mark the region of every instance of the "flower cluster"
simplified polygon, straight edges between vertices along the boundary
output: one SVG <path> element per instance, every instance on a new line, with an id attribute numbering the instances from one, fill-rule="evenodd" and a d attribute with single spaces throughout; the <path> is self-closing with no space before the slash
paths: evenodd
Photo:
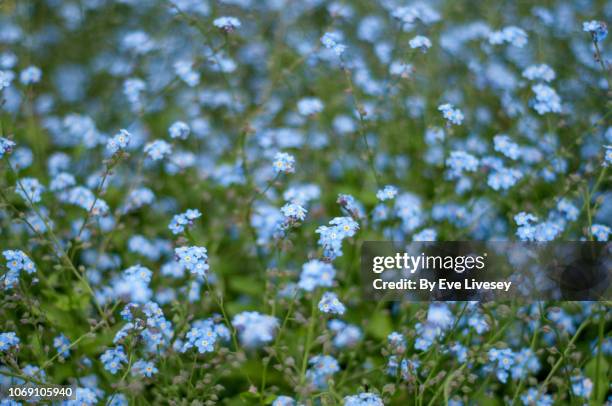
<path id="1" fill-rule="evenodd" d="M 327 388 L 327 382 L 334 374 L 340 370 L 338 362 L 334 357 L 327 355 L 317 355 L 308 360 L 310 367 L 306 373 L 306 375 L 311 383 L 316 387 L 322 389 Z"/>
<path id="2" fill-rule="evenodd" d="M 593 20 L 589 21 L 583 23 L 583 31 L 588 32 L 592 35 L 594 41 L 599 42 L 603 41 L 607 36 L 608 32 L 607 25 L 605 22 Z"/>
<path id="3" fill-rule="evenodd" d="M 342 56 L 346 49 L 346 45 L 345 45 L 340 42 L 341 40 L 338 34 L 333 32 L 329 32 L 324 34 L 321 38 L 321 42 L 325 48 L 330 49 L 338 56 Z"/>
<path id="4" fill-rule="evenodd" d="M 332 287 L 336 272 L 332 264 L 313 259 L 313 260 L 306 262 L 302 267 L 302 271 L 300 275 L 299 286 L 302 289 L 306 291 L 312 291 L 317 287 Z"/>
<path id="5" fill-rule="evenodd" d="M 14 349 L 18 347 L 20 341 L 15 332 L 5 332 L 0 334 L 0 351 L 6 352 L 12 348 Z"/>
<path id="6" fill-rule="evenodd" d="M 10 154 L 15 146 L 15 142 L 3 137 L 0 137 L 0 158 L 2 158 L 6 155 Z"/>
<path id="7" fill-rule="evenodd" d="M 319 226 L 316 231 L 320 236 L 319 239 L 319 244 L 323 249 L 323 256 L 332 260 L 342 255 L 342 241 L 346 238 L 354 236 L 359 228 L 358 223 L 350 217 L 336 217 L 329 222 L 329 226 Z"/>
<path id="8" fill-rule="evenodd" d="M 276 332 L 279 327 L 279 323 L 278 319 L 272 316 L 266 315 L 257 312 L 247 311 L 237 314 L 232 320 L 232 324 L 237 331 L 241 342 L 243 345 L 249 348 L 258 347 L 270 342 L 274 339 Z"/>
<path id="9" fill-rule="evenodd" d="M 346 307 L 340 301 L 335 293 L 331 292 L 325 292 L 319 302 L 318 306 L 319 310 L 324 313 L 341 315 L 345 313 Z"/>
<path id="10" fill-rule="evenodd" d="M 6 266 L 9 270 L 4 274 L 0 276 L 0 286 L 3 286 L 5 290 L 15 287 L 19 280 L 19 275 L 22 270 L 29 274 L 36 272 L 36 267 L 34 263 L 23 251 L 17 250 L 6 250 L 2 253 L 6 261 Z"/>
<path id="11" fill-rule="evenodd" d="M 233 31 L 236 29 L 241 27 L 241 23 L 239 19 L 229 16 L 227 16 L 217 18 L 213 21 L 213 25 L 218 28 L 219 28 L 228 33 Z"/>
<path id="12" fill-rule="evenodd" d="M 108 151 L 112 154 L 125 150 L 128 146 L 129 143 L 132 136 L 127 130 L 121 129 L 120 131 L 107 141 L 106 147 Z"/>
<path id="13" fill-rule="evenodd" d="M 190 246 L 188 247 L 180 247 L 175 249 L 175 253 L 176 261 L 186 269 L 196 276 L 203 277 L 208 273 L 209 269 L 207 250 L 206 248 L 197 246 Z"/>
<path id="14" fill-rule="evenodd" d="M 185 231 L 185 228 L 191 226 L 194 220 L 198 218 L 202 215 L 200 211 L 196 209 L 189 209 L 183 213 L 178 214 L 173 216 L 172 220 L 168 227 L 172 232 L 174 234 L 179 234 Z"/>
<path id="15" fill-rule="evenodd" d="M 438 111 L 442 112 L 443 116 L 449 124 L 459 125 L 463 122 L 464 116 L 462 112 L 451 104 L 446 103 L 438 106 Z"/>
<path id="16" fill-rule="evenodd" d="M 275 155 L 273 165 L 274 171 L 277 173 L 293 173 L 295 170 L 295 159 L 291 154 L 280 152 Z"/>
<path id="17" fill-rule="evenodd" d="M 566 240 L 604 250 L 612 235 L 612 129 L 609 112 L 610 79 L 609 4 L 601 1 L 483 2 L 468 5 L 450 1 L 323 1 L 235 0 L 105 1 L 45 0 L 9 3 L 0 19 L 0 393 L 9 386 L 68 385 L 75 395 L 60 405 L 192 404 L 353 405 L 449 404 L 607 404 L 611 349 L 609 301 L 562 301 L 592 278 L 563 281 L 545 278 L 526 246 Z M 435 241 L 503 241 L 514 247 L 501 253 L 492 243 L 486 268 L 500 278 L 494 257 L 504 255 L 527 276 L 511 275 L 512 288 L 552 291 L 555 302 L 417 302 L 413 292 L 403 291 L 396 301 L 367 301 L 360 272 L 360 247 L 367 241 L 394 241 L 409 251 L 415 243 L 425 255 Z"/>
<path id="18" fill-rule="evenodd" d="M 122 346 L 118 346 L 107 350 L 101 355 L 100 360 L 103 364 L 105 369 L 109 372 L 114 375 L 122 368 L 122 364 L 127 364 L 128 359 L 126 355 Z"/>

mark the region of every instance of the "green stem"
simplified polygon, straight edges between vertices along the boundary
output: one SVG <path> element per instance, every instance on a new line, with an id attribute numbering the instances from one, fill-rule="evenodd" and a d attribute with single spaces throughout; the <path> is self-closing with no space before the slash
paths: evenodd
<path id="1" fill-rule="evenodd" d="M 602 357 L 603 355 L 602 346 L 604 339 L 605 312 L 604 312 L 603 307 L 599 313 L 598 337 L 597 348 L 597 354 L 595 372 L 595 378 L 594 389 L 592 397 L 594 401 L 597 401 L 599 397 L 601 364 Z"/>
<path id="2" fill-rule="evenodd" d="M 365 118 L 363 112 L 363 107 L 359 101 L 354 88 L 350 72 L 341 58 L 343 64 L 342 69 L 348 85 L 350 94 L 351 94 L 355 108 L 357 112 L 359 120 L 358 131 L 363 141 L 366 148 L 366 153 L 368 162 L 376 183 L 379 188 L 382 186 L 379 176 L 376 169 L 374 157 L 374 153 L 369 144 L 365 130 Z"/>
<path id="3" fill-rule="evenodd" d="M 43 222 L 46 228 L 47 233 L 51 239 L 56 251 L 66 267 L 68 267 L 84 286 L 91 297 L 94 304 L 98 312 L 106 325 L 110 328 L 110 325 L 106 316 L 99 303 L 91 286 L 88 282 L 80 273 L 72 261 L 63 248 L 59 240 L 54 234 L 51 226 L 43 214 L 31 199 L 20 181 L 18 176 L 12 167 L 8 158 L 5 157 L 9 170 L 15 178 L 17 185 L 21 188 L 28 203 L 31 208 Z"/>
<path id="4" fill-rule="evenodd" d="M 563 361 L 567 356 L 581 332 L 585 329 L 590 322 L 590 319 L 586 319 L 579 327 L 574 335 L 570 340 L 566 348 L 555 364 L 553 366 L 549 373 L 543 382 L 540 386 L 538 393 L 541 394 L 546 390 L 547 386 L 557 370 L 561 365 Z"/>
<path id="5" fill-rule="evenodd" d="M 308 327 L 307 335 L 304 347 L 304 351 L 300 375 L 300 387 L 305 383 L 307 366 L 308 366 L 308 360 L 311 348 L 314 331 L 316 323 L 316 302 L 314 293 L 312 299 L 310 319 Z"/>
<path id="6" fill-rule="evenodd" d="M 523 387 L 526 376 L 525 374 L 524 376 L 522 376 L 516 389 L 511 404 L 514 405 L 518 399 L 520 393 Z M 532 352 L 534 351 L 539 331 L 539 325 L 535 325 L 533 335 L 531 341 L 530 348 Z"/>

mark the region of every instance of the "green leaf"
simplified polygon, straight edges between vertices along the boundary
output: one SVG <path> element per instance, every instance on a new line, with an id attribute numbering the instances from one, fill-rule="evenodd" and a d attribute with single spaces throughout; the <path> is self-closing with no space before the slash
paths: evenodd
<path id="1" fill-rule="evenodd" d="M 600 400 L 603 401 L 608 390 L 609 385 L 608 376 L 609 365 L 603 354 L 600 360 L 599 373 L 599 384 L 598 393 L 594 392 L 597 377 L 596 373 L 597 369 L 597 352 L 593 353 L 594 358 L 587 363 L 585 367 L 585 375 L 590 378 L 593 383 L 593 391 L 591 397 L 592 400 L 596 401 Z M 599 404 L 599 402 L 595 402 L 595 404 Z"/>
<path id="2" fill-rule="evenodd" d="M 376 338 L 383 340 L 391 333 L 393 329 L 391 321 L 388 315 L 381 312 L 377 312 L 372 315 L 368 321 L 366 328 L 367 333 Z"/>
<path id="3" fill-rule="evenodd" d="M 262 295 L 264 288 L 262 284 L 256 281 L 254 281 L 252 277 L 232 276 L 229 280 L 229 287 L 234 291 L 245 294 L 254 295 Z"/>
<path id="4" fill-rule="evenodd" d="M 259 394 L 257 394 L 247 391 L 243 391 L 245 392 L 240 393 L 240 398 L 245 402 L 249 404 L 254 404 L 258 402 L 260 398 Z"/>

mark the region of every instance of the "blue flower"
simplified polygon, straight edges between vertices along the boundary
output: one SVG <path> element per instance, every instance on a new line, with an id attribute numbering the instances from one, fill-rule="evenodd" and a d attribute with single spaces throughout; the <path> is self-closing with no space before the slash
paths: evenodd
<path id="1" fill-rule="evenodd" d="M 14 271 L 9 269 L 7 272 L 0 276 L 0 286 L 1 286 L 6 290 L 12 289 L 16 287 L 18 285 L 19 281 L 19 273 L 18 271 Z"/>
<path id="2" fill-rule="evenodd" d="M 593 389 L 593 382 L 588 378 L 581 376 L 572 376 L 571 379 L 572 390 L 574 395 L 585 398 L 589 398 Z"/>
<path id="3" fill-rule="evenodd" d="M 156 161 L 163 159 L 171 154 L 172 148 L 170 144 L 163 140 L 157 140 L 150 143 L 146 144 L 144 148 L 144 152 L 152 159 Z"/>
<path id="4" fill-rule="evenodd" d="M 36 268 L 34 263 L 23 251 L 17 250 L 6 250 L 2 252 L 5 258 L 8 269 L 15 272 L 24 271 L 30 274 L 36 272 Z"/>
<path id="5" fill-rule="evenodd" d="M 304 98 L 298 101 L 297 106 L 298 110 L 301 115 L 308 116 L 316 114 L 323 110 L 323 103 L 317 98 Z"/>
<path id="6" fill-rule="evenodd" d="M 104 368 L 112 374 L 116 374 L 122 366 L 122 364 L 127 363 L 127 357 L 122 346 L 118 346 L 113 349 L 109 349 L 102 354 L 100 358 L 104 366 Z"/>
<path id="7" fill-rule="evenodd" d="M 448 124 L 452 124 L 459 125 L 463 122 L 464 116 L 462 112 L 458 109 L 457 109 L 451 104 L 446 103 L 438 106 L 438 110 L 442 113 L 444 118 L 447 120 Z"/>
<path id="8" fill-rule="evenodd" d="M 506 384 L 509 374 L 508 373 L 514 365 L 515 361 L 515 356 L 514 352 L 510 349 L 501 349 L 493 348 L 489 350 L 488 355 L 489 360 L 492 364 L 492 369 L 495 373 L 499 381 Z"/>
<path id="9" fill-rule="evenodd" d="M 155 45 L 153 41 L 147 33 L 141 30 L 135 30 L 127 33 L 122 37 L 121 42 L 121 46 L 126 50 L 133 52 L 133 53 L 142 55 L 147 53 L 153 49 Z"/>
<path id="10" fill-rule="evenodd" d="M 75 400 L 68 400 L 63 402 L 61 406 L 93 406 L 99 404 L 100 396 L 96 388 L 89 388 L 79 387 L 75 389 Z M 125 405 L 117 402 L 119 398 L 120 400 L 122 394 L 114 394 L 113 399 L 109 402 L 109 406 L 123 406 Z"/>
<path id="11" fill-rule="evenodd" d="M 364 217 L 364 209 L 361 203 L 355 199 L 352 195 L 344 194 L 339 194 L 337 199 L 337 203 L 354 219 L 359 219 Z"/>
<path id="12" fill-rule="evenodd" d="M 561 226 L 557 223 L 551 222 L 552 221 L 547 221 L 537 225 L 535 229 L 534 236 L 534 241 L 551 241 L 560 235 L 563 230 Z"/>
<path id="13" fill-rule="evenodd" d="M 69 357 L 70 353 L 70 342 L 67 337 L 63 334 L 60 334 L 54 338 L 53 343 L 54 347 L 55 347 L 57 352 L 64 358 L 65 358 Z"/>
<path id="14" fill-rule="evenodd" d="M 331 292 L 325 292 L 322 297 L 318 304 L 319 310 L 325 313 L 332 314 L 337 314 L 341 315 L 345 313 L 346 309 L 344 305 L 340 301 L 335 293 Z"/>
<path id="15" fill-rule="evenodd" d="M 537 84 L 531 87 L 535 94 L 535 98 L 531 102 L 533 108 L 541 115 L 548 113 L 561 113 L 561 99 L 558 95 L 554 89 L 549 86 L 542 84 Z"/>
<path id="16" fill-rule="evenodd" d="M 140 265 L 135 265 L 125 269 L 124 273 L 127 278 L 131 280 L 137 280 L 146 283 L 150 283 L 152 276 L 152 271 L 147 268 Z"/>
<path id="17" fill-rule="evenodd" d="M 394 7 L 391 16 L 412 27 L 417 21 L 425 25 L 428 25 L 439 21 L 441 18 L 440 14 L 426 2 L 416 2 L 408 6 Z"/>
<path id="18" fill-rule="evenodd" d="M 443 329 L 447 329 L 453 325 L 454 318 L 453 314 L 447 303 L 430 303 L 427 314 L 427 322 L 440 327 Z"/>
<path id="19" fill-rule="evenodd" d="M 607 241 L 611 232 L 610 228 L 607 226 L 600 224 L 593 224 L 591 227 L 590 231 L 597 241 Z"/>
<path id="20" fill-rule="evenodd" d="M 557 210 L 564 215 L 565 219 L 569 221 L 573 221 L 577 220 L 580 212 L 578 208 L 566 198 L 561 198 L 557 204 Z"/>
<path id="21" fill-rule="evenodd" d="M 204 277 L 209 269 L 207 252 L 206 248 L 197 246 L 191 246 L 189 247 L 180 247 L 175 249 L 176 260 L 193 274 L 202 277 Z"/>
<path id="22" fill-rule="evenodd" d="M 106 147 L 108 151 L 112 154 L 114 154 L 120 151 L 124 151 L 127 147 L 132 137 L 130 133 L 125 129 L 121 129 L 120 131 L 107 141 Z"/>
<path id="23" fill-rule="evenodd" d="M 91 211 L 92 216 L 105 216 L 109 211 L 109 206 L 104 200 L 99 197 L 97 199 L 91 190 L 82 186 L 76 186 L 67 191 L 65 194 L 61 194 L 60 199 L 68 203 L 78 206 L 87 211 Z"/>
<path id="24" fill-rule="evenodd" d="M 468 348 L 465 346 L 459 343 L 455 343 L 449 346 L 449 350 L 454 354 L 457 359 L 458 362 L 462 364 L 466 362 L 467 362 L 468 352 Z"/>
<path id="25" fill-rule="evenodd" d="M 193 70 L 193 62 L 189 60 L 179 60 L 173 64 L 175 72 L 179 78 L 185 82 L 188 86 L 193 87 L 197 86 L 200 82 L 200 74 Z"/>
<path id="26" fill-rule="evenodd" d="M 417 323 L 415 326 L 417 337 L 414 344 L 414 348 L 418 350 L 425 351 L 430 348 L 442 334 L 442 329 L 440 326 L 430 322 L 426 322 L 424 323 Z"/>
<path id="27" fill-rule="evenodd" d="M 311 367 L 307 370 L 306 375 L 308 378 L 316 388 L 323 389 L 327 387 L 327 380 L 334 374 L 340 370 L 339 364 L 334 357 L 327 355 L 318 355 L 309 359 L 308 363 Z"/>
<path id="28" fill-rule="evenodd" d="M 48 159 L 47 164 L 48 172 L 52 175 L 56 175 L 61 172 L 65 172 L 69 170 L 70 164 L 71 163 L 70 158 L 67 154 L 60 152 L 53 153 Z"/>
<path id="29" fill-rule="evenodd" d="M 155 200 L 155 196 L 151 190 L 145 187 L 141 187 L 143 188 L 138 188 L 131 191 L 126 198 L 124 203 L 119 210 L 124 214 L 150 204 Z"/>
<path id="30" fill-rule="evenodd" d="M 10 86 L 15 76 L 13 72 L 8 70 L 0 70 L 0 91 Z M 2 157 L 1 153 L 0 155 L 0 159 Z"/>
<path id="31" fill-rule="evenodd" d="M 129 78 L 124 81 L 123 86 L 123 92 L 129 102 L 132 106 L 133 110 L 137 111 L 142 109 L 142 104 L 141 95 L 146 89 L 146 83 L 140 79 L 136 78 Z"/>
<path id="32" fill-rule="evenodd" d="M 472 155 L 464 151 L 452 151 L 449 157 L 446 161 L 446 165 L 450 167 L 450 171 L 449 175 L 453 178 L 457 178 L 461 176 L 464 172 L 473 172 L 477 170 L 479 164 L 479 160 Z"/>
<path id="33" fill-rule="evenodd" d="M 426 52 L 432 45 L 431 41 L 426 37 L 425 36 L 417 35 L 409 41 L 409 46 L 413 49 L 419 49 L 423 52 Z"/>
<path id="34" fill-rule="evenodd" d="M 420 366 L 420 362 L 417 360 L 405 359 L 407 358 L 402 359 L 400 364 L 398 361 L 398 356 L 394 355 L 391 355 L 388 360 L 386 372 L 389 375 L 393 376 L 397 376 L 398 372 L 401 374 L 401 378 L 407 381 L 413 379 L 417 372 Z"/>
<path id="35" fill-rule="evenodd" d="M 282 214 L 284 215 L 288 222 L 292 223 L 302 221 L 304 220 L 307 212 L 305 208 L 298 204 L 294 203 L 287 203 L 280 209 Z"/>
<path id="36" fill-rule="evenodd" d="M 337 319 L 331 319 L 328 324 L 329 329 L 333 332 L 334 337 L 332 343 L 337 348 L 347 348 L 353 347 L 361 340 L 363 335 L 361 330 L 356 325 L 349 324 Z"/>
<path id="37" fill-rule="evenodd" d="M 496 135 L 493 140 L 494 140 L 494 147 L 495 151 L 501 152 L 502 154 L 511 159 L 514 160 L 518 159 L 520 155 L 520 149 L 519 145 L 511 141 L 510 137 L 506 135 Z"/>
<path id="38" fill-rule="evenodd" d="M 140 375 L 147 377 L 151 377 L 158 372 L 158 370 L 153 362 L 140 359 L 133 363 L 131 370 L 131 373 L 133 376 Z"/>
<path id="39" fill-rule="evenodd" d="M 329 32 L 324 34 L 321 38 L 321 42 L 325 48 L 333 50 L 337 56 L 342 56 L 346 49 L 346 46 L 340 42 L 340 38 L 339 34 Z"/>
<path id="40" fill-rule="evenodd" d="M 489 331 L 489 326 L 484 317 L 477 313 L 473 313 L 468 319 L 468 325 L 473 328 L 475 329 L 475 330 L 478 334 L 482 334 L 488 331 Z"/>
<path id="41" fill-rule="evenodd" d="M 512 378 L 516 380 L 526 378 L 529 373 L 535 374 L 539 371 L 541 366 L 538 358 L 530 348 L 524 348 L 519 351 L 514 353 L 514 363 L 511 369 Z"/>
<path id="42" fill-rule="evenodd" d="M 5 352 L 12 348 L 17 349 L 20 341 L 15 332 L 6 332 L 4 333 L 0 333 L 0 351 Z"/>
<path id="43" fill-rule="evenodd" d="M 181 121 L 177 121 L 172 124 L 169 128 L 169 134 L 171 138 L 176 139 L 180 139 L 184 140 L 187 139 L 190 133 L 190 127 L 185 123 Z"/>
<path id="44" fill-rule="evenodd" d="M 329 223 L 334 226 L 342 239 L 349 237 L 353 237 L 356 233 L 359 228 L 358 222 L 349 217 L 337 217 L 332 219 Z"/>
<path id="45" fill-rule="evenodd" d="M 608 167 L 612 165 L 612 145 L 604 145 L 604 160 L 603 165 L 604 167 Z M 1 158 L 1 153 L 0 156 Z"/>
<path id="46" fill-rule="evenodd" d="M 116 334 L 113 342 L 116 344 L 124 340 L 129 334 L 139 334 L 138 338 L 143 340 L 147 349 L 154 352 L 168 345 L 173 334 L 172 323 L 166 319 L 160 306 L 156 302 L 149 301 L 142 303 L 128 303 L 121 312 L 121 315 L 124 320 L 128 321 Z M 129 286 L 133 289 L 144 283 L 139 279 L 134 279 L 129 281 Z"/>
<path id="47" fill-rule="evenodd" d="M 434 229 L 430 228 L 426 228 L 417 233 L 413 234 L 412 241 L 417 242 L 423 242 L 436 241 L 437 239 L 437 231 Z"/>
<path id="48" fill-rule="evenodd" d="M 41 201 L 41 195 L 45 190 L 44 186 L 40 184 L 38 180 L 34 178 L 27 177 L 21 179 L 17 181 L 16 192 L 28 203 L 36 203 Z"/>
<path id="49" fill-rule="evenodd" d="M 290 186 L 283 194 L 284 200 L 290 202 L 298 204 L 303 206 L 311 201 L 319 198 L 321 193 L 320 187 L 314 184 L 297 184 L 299 185 Z"/>
<path id="50" fill-rule="evenodd" d="M 592 35 L 593 41 L 598 42 L 602 41 L 606 38 L 608 33 L 607 24 L 601 21 L 592 20 L 592 21 L 583 22 L 583 31 L 588 32 Z"/>
<path id="51" fill-rule="evenodd" d="M 296 401 L 292 398 L 288 396 L 286 396 L 280 395 L 282 396 L 278 396 L 272 403 L 272 406 L 295 406 L 297 405 Z"/>
<path id="52" fill-rule="evenodd" d="M 279 326 L 279 322 L 277 318 L 252 311 L 246 311 L 238 314 L 232 319 L 232 324 L 237 331 L 241 342 L 245 346 L 249 348 L 258 347 L 270 342 L 274 339 L 277 330 Z"/>
<path id="53" fill-rule="evenodd" d="M 524 393 L 520 396 L 520 398 L 524 406 L 552 406 L 554 403 L 553 399 L 550 395 L 543 393 L 536 388 L 530 388 Z"/>
<path id="54" fill-rule="evenodd" d="M 172 232 L 174 234 L 178 234 L 184 231 L 186 226 L 191 226 L 194 220 L 201 217 L 201 212 L 196 209 L 189 209 L 185 212 L 173 216 L 173 218 L 168 227 Z"/>
<path id="55" fill-rule="evenodd" d="M 7 155 L 11 153 L 16 145 L 15 142 L 3 137 L 0 137 L 0 159 Z"/>
<path id="56" fill-rule="evenodd" d="M 518 27 L 514 26 L 506 26 L 502 30 L 489 33 L 489 43 L 493 45 L 498 45 L 504 43 L 508 43 L 516 47 L 521 48 L 527 43 L 528 36 L 524 30 Z"/>
<path id="57" fill-rule="evenodd" d="M 387 185 L 382 189 L 378 190 L 376 194 L 377 199 L 381 201 L 391 200 L 392 199 L 397 195 L 398 191 L 396 187 L 391 185 Z"/>
<path id="58" fill-rule="evenodd" d="M 273 166 L 275 173 L 293 173 L 295 170 L 295 158 L 291 155 L 287 153 L 282 152 L 278 152 L 274 158 Z"/>
<path id="59" fill-rule="evenodd" d="M 553 69 L 549 66 L 545 64 L 538 65 L 531 65 L 524 69 L 522 75 L 525 78 L 532 81 L 541 80 L 545 82 L 549 82 L 555 79 L 556 75 Z"/>
<path id="60" fill-rule="evenodd" d="M 329 259 L 332 260 L 342 255 L 342 242 L 344 238 L 354 236 L 359 227 L 358 223 L 349 217 L 337 217 L 330 221 L 330 226 L 320 226 L 314 231 L 320 235 L 318 243 L 323 249 L 324 256 Z"/>
<path id="61" fill-rule="evenodd" d="M 357 395 L 349 396 L 344 397 L 344 406 L 384 406 L 382 399 L 378 395 L 371 393 L 362 393 Z"/>
<path id="62" fill-rule="evenodd" d="M 42 71 L 38 67 L 34 66 L 30 66 L 21 71 L 20 76 L 20 82 L 25 85 L 29 85 L 31 84 L 38 83 L 41 79 L 42 75 Z"/>
<path id="63" fill-rule="evenodd" d="M 507 168 L 503 167 L 501 168 L 492 170 L 489 174 L 487 180 L 487 184 L 494 190 L 506 190 L 515 185 L 523 176 L 522 172 L 516 169 L 512 168 Z"/>
<path id="64" fill-rule="evenodd" d="M 188 332 L 186 336 L 186 340 L 181 350 L 183 353 L 190 348 L 196 347 L 199 353 L 201 354 L 214 351 L 214 346 L 217 341 L 218 336 L 217 335 L 212 324 L 204 324 L 206 325 L 192 327 Z"/>
<path id="65" fill-rule="evenodd" d="M 307 291 L 312 291 L 317 287 L 331 287 L 333 283 L 336 272 L 332 264 L 326 263 L 316 259 L 307 262 L 303 265 L 298 286 Z"/>
<path id="66" fill-rule="evenodd" d="M 514 220 L 518 226 L 523 226 L 528 225 L 533 222 L 537 222 L 538 218 L 534 215 L 530 213 L 524 212 L 520 212 L 514 216 Z"/>
<path id="67" fill-rule="evenodd" d="M 9 160 L 11 164 L 16 170 L 20 170 L 25 169 L 31 166 L 33 162 L 33 154 L 30 148 L 25 147 L 21 147 L 14 150 Z"/>
<path id="68" fill-rule="evenodd" d="M 399 333 L 394 331 L 387 336 L 387 341 L 390 348 L 393 353 L 402 354 L 406 349 L 406 340 L 403 335 Z"/>
<path id="69" fill-rule="evenodd" d="M 222 29 L 224 31 L 228 32 L 228 33 L 233 31 L 241 26 L 240 20 L 234 17 L 227 17 L 225 16 L 217 18 L 213 21 L 213 25 L 218 28 Z"/>
<path id="70" fill-rule="evenodd" d="M 64 172 L 59 172 L 61 173 L 56 174 L 54 178 L 50 181 L 49 189 L 54 192 L 62 191 L 67 189 L 76 185 L 76 179 L 72 174 Z"/>

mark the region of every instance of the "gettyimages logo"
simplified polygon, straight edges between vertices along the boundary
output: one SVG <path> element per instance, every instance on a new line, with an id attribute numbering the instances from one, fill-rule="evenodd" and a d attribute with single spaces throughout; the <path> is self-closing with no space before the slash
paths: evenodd
<path id="1" fill-rule="evenodd" d="M 563 300 L 586 301 L 608 300 L 611 296 L 612 278 L 612 247 L 611 243 L 591 242 L 496 242 L 423 242 L 404 244 L 393 242 L 365 242 L 362 247 L 362 277 L 364 292 L 368 298 L 380 300 L 439 301 L 477 300 L 482 301 L 519 299 L 528 301 L 537 300 Z"/>
<path id="2" fill-rule="evenodd" d="M 373 258 L 373 264 L 372 271 L 379 274 L 387 269 L 404 269 L 414 273 L 420 270 L 451 270 L 457 273 L 462 273 L 467 270 L 479 269 L 481 270 L 485 268 L 485 261 L 487 253 L 477 256 L 471 256 L 457 255 L 459 256 L 426 255 L 422 253 L 416 256 L 405 253 L 398 253 L 394 256 L 377 256 Z"/>

